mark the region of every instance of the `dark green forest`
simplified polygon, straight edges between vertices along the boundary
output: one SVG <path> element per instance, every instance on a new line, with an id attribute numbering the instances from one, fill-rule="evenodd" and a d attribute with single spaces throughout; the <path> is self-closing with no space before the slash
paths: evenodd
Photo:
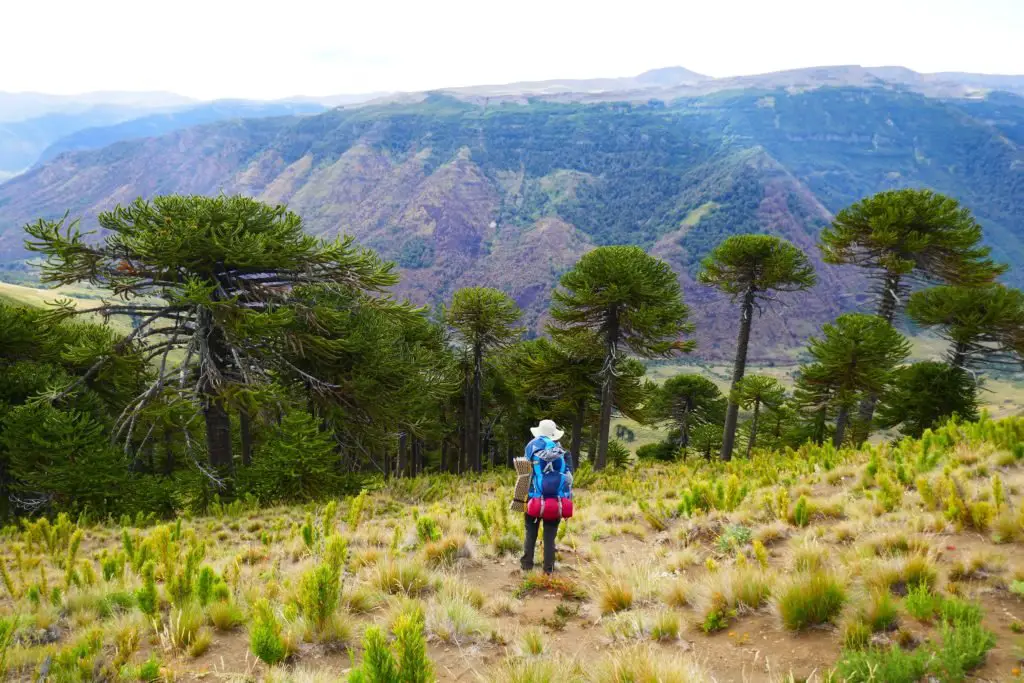
<path id="1" fill-rule="evenodd" d="M 876 312 L 842 315 L 811 339 L 794 392 L 744 370 L 762 302 L 790 296 L 815 285 L 812 256 L 778 236 L 750 234 L 722 238 L 700 266 L 699 281 L 733 299 L 742 330 L 730 391 L 723 393 L 698 376 L 682 375 L 659 386 L 645 378 L 644 359 L 676 358 L 693 350 L 691 313 L 672 267 L 635 246 L 604 246 L 587 253 L 561 277 L 544 336 L 526 340 L 519 307 L 507 294 L 483 286 L 462 289 L 437 310 L 415 307 L 390 294 L 400 279 L 394 265 L 350 238 L 330 242 L 308 235 L 298 214 L 244 197 L 165 196 L 101 213 L 102 239 L 88 239 L 76 222 L 40 220 L 27 226 L 27 245 L 42 260 L 42 278 L 53 285 L 87 283 L 109 291 L 109 297 L 76 309 L 69 300 L 41 310 L 0 303 L 0 499 L 4 516 L 70 512 L 94 518 L 172 515 L 246 499 L 266 503 L 315 500 L 426 472 L 465 473 L 509 466 L 530 426 L 544 416 L 565 425 L 568 443 L 583 469 L 629 466 L 628 430 L 609 433 L 613 413 L 668 430 L 665 443 L 639 448 L 640 458 L 747 457 L 754 449 L 789 449 L 830 440 L 835 448 L 857 447 L 878 428 L 913 437 L 948 420 L 977 418 L 978 369 L 1019 363 L 1024 344 L 1024 295 L 997 282 L 1006 269 L 983 244 L 983 228 L 958 201 L 923 189 L 883 192 L 845 207 L 822 232 L 819 248 L 824 262 L 861 269 L 873 284 Z M 951 344 L 948 363 L 907 364 L 908 343 L 897 327 L 909 321 L 938 330 Z M 991 300 L 989 314 L 980 317 L 957 302 Z M 928 385 L 936 400 L 924 405 L 904 398 Z M 113 327 L 81 321 L 89 313 L 110 318 Z M 927 297 L 905 311 L 905 293 Z"/>

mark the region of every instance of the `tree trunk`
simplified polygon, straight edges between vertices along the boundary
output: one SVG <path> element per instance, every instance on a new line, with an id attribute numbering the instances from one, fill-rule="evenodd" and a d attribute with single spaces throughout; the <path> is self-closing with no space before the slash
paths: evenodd
<path id="1" fill-rule="evenodd" d="M 173 435 L 169 428 L 165 428 L 163 436 L 164 448 L 164 455 L 163 474 L 170 477 L 173 473 L 175 465 L 175 456 L 173 448 Z"/>
<path id="2" fill-rule="evenodd" d="M 447 472 L 449 467 L 449 450 L 447 438 L 442 438 L 440 446 L 440 472 Z"/>
<path id="3" fill-rule="evenodd" d="M 408 476 L 409 472 L 409 435 L 405 432 L 398 432 L 398 460 L 397 475 L 400 477 Z"/>
<path id="4" fill-rule="evenodd" d="M 464 407 L 462 431 L 461 430 L 460 449 L 457 471 L 461 474 L 465 468 L 465 464 L 467 461 L 467 455 L 472 449 L 470 424 L 472 424 L 473 414 L 473 388 L 472 375 L 467 373 L 464 390 Z"/>
<path id="5" fill-rule="evenodd" d="M 598 447 L 595 470 L 600 471 L 606 467 L 611 417 L 614 398 L 614 369 L 616 358 L 619 333 L 618 309 L 613 305 L 608 312 L 606 336 L 606 354 L 603 372 L 604 376 L 602 386 L 600 413 L 598 431 Z"/>
<path id="6" fill-rule="evenodd" d="M 217 377 L 223 379 L 230 364 L 223 333 L 214 323 L 212 313 L 204 307 L 199 314 L 199 333 L 205 335 L 206 350 L 199 362 L 207 367 L 201 378 L 200 388 L 202 407 L 206 428 L 206 440 L 209 462 L 212 468 L 220 474 L 230 477 L 233 473 L 233 460 L 230 418 L 222 398 L 218 393 L 215 382 Z"/>
<path id="7" fill-rule="evenodd" d="M 11 514 L 10 487 L 10 479 L 6 463 L 3 459 L 0 459 L 0 520 L 7 520 Z"/>
<path id="8" fill-rule="evenodd" d="M 825 425 L 827 414 L 827 406 L 824 406 L 817 411 L 815 423 L 815 431 L 813 439 L 814 443 L 818 445 L 822 445 L 825 434 Z"/>
<path id="9" fill-rule="evenodd" d="M 577 401 L 576 412 L 572 426 L 571 447 L 571 452 L 574 459 L 574 467 L 578 467 L 582 459 L 582 450 L 583 426 L 585 417 L 586 399 L 581 399 Z"/>
<path id="10" fill-rule="evenodd" d="M 833 444 L 837 449 L 841 448 L 845 435 L 846 430 L 849 420 L 849 408 L 845 403 L 839 407 L 836 423 L 836 428 L 833 440 Z"/>
<path id="11" fill-rule="evenodd" d="M 889 325 L 893 324 L 898 302 L 897 292 L 901 281 L 901 276 L 897 274 L 889 274 L 885 278 L 877 315 L 885 320 Z M 857 435 L 858 447 L 870 434 L 873 417 L 879 398 L 878 392 L 870 392 L 861 402 L 858 412 L 858 420 L 861 426 L 858 431 L 863 433 Z"/>
<path id="12" fill-rule="evenodd" d="M 967 362 L 967 355 L 968 347 L 967 343 L 960 341 L 953 343 L 950 354 L 951 358 L 951 365 L 956 368 L 962 370 L 966 368 Z"/>
<path id="13" fill-rule="evenodd" d="M 482 416 L 482 348 L 478 343 L 474 348 L 474 364 L 473 419 L 470 427 L 471 439 L 473 447 L 471 455 L 474 471 L 482 474 L 483 466 L 483 458 L 481 438 Z"/>
<path id="14" fill-rule="evenodd" d="M 685 402 L 684 405 L 683 410 L 679 417 L 680 432 L 679 445 L 685 455 L 685 450 L 689 444 L 689 429 L 690 407 L 689 402 Z"/>
<path id="15" fill-rule="evenodd" d="M 210 466 L 220 473 L 230 475 L 233 470 L 231 427 L 230 419 L 221 399 L 214 395 L 207 393 L 204 397 L 204 407 L 203 411 L 206 427 L 206 440 Z"/>
<path id="16" fill-rule="evenodd" d="M 750 286 L 744 295 L 741 310 L 741 322 L 737 342 L 737 348 L 732 381 L 724 429 L 721 453 L 721 459 L 727 461 L 731 459 L 734 446 L 738 417 L 738 406 L 732 398 L 738 384 L 744 377 L 752 321 L 755 292 L 754 288 Z"/>
<path id="17" fill-rule="evenodd" d="M 239 421 L 241 448 L 241 457 L 243 466 L 247 467 L 251 464 L 252 454 L 252 445 L 251 422 L 250 416 L 247 410 L 243 408 L 239 410 Z"/>
<path id="18" fill-rule="evenodd" d="M 756 399 L 754 402 L 750 436 L 748 442 L 746 454 L 748 459 L 751 457 L 752 451 L 755 446 L 758 426 L 760 402 Z"/>
<path id="19" fill-rule="evenodd" d="M 514 446 L 512 442 L 508 442 L 506 445 L 506 464 L 508 468 L 514 468 Z"/>

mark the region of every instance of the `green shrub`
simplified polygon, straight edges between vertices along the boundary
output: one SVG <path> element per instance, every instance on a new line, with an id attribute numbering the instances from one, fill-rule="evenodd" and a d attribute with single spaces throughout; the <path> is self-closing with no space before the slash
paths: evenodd
<path id="1" fill-rule="evenodd" d="M 143 585 L 136 591 L 136 600 L 140 610 L 149 617 L 155 616 L 159 606 L 158 601 L 159 601 L 155 579 L 155 573 L 156 567 L 154 561 L 148 561 L 145 565 L 142 570 Z"/>
<path id="2" fill-rule="evenodd" d="M 716 543 L 718 550 L 723 553 L 730 553 L 750 543 L 752 538 L 752 532 L 750 528 L 739 524 L 734 524 L 727 527 L 719 536 Z"/>
<path id="3" fill-rule="evenodd" d="M 6 660 L 8 651 L 13 643 L 16 630 L 17 630 L 17 619 L 13 617 L 0 617 L 0 674 L 6 673 Z"/>
<path id="4" fill-rule="evenodd" d="M 666 441 L 656 443 L 648 444 L 639 447 L 636 451 L 637 458 L 641 460 L 654 460 L 666 462 L 670 462 L 676 460 L 679 452 L 677 445 Z"/>
<path id="5" fill-rule="evenodd" d="M 929 654 L 922 649 L 907 652 L 894 645 L 888 650 L 871 649 L 861 650 L 844 650 L 836 668 L 840 679 L 846 683 L 916 683 L 924 677 L 928 668 Z"/>
<path id="6" fill-rule="evenodd" d="M 392 651 L 388 646 L 385 636 L 379 627 L 373 626 L 366 629 L 363 641 L 363 658 L 361 666 L 353 670 L 349 676 L 349 683 L 400 683 L 399 668 Z"/>
<path id="7" fill-rule="evenodd" d="M 272 666 L 280 662 L 285 658 L 287 651 L 281 635 L 281 626 L 270 606 L 265 600 L 255 605 L 253 619 L 250 628 L 250 647 L 254 655 L 267 664 Z"/>
<path id="8" fill-rule="evenodd" d="M 122 613 L 130 611 L 136 605 L 136 598 L 132 593 L 121 591 L 114 591 L 103 596 L 99 603 L 99 615 L 103 618 L 108 618 L 118 613 Z"/>
<path id="9" fill-rule="evenodd" d="M 950 625 L 961 626 L 965 625 L 971 626 L 980 624 L 982 617 L 982 609 L 980 605 L 954 597 L 950 597 L 942 600 L 939 610 L 940 615 L 943 622 Z"/>
<path id="10" fill-rule="evenodd" d="M 808 500 L 805 496 L 801 496 L 794 507 L 792 515 L 794 525 L 801 527 L 806 527 L 810 521 L 810 512 Z"/>
<path id="11" fill-rule="evenodd" d="M 404 613 L 398 617 L 394 625 L 395 643 L 395 648 L 398 658 L 402 683 L 428 683 L 434 680 L 433 667 L 427 655 L 424 628 L 424 616 L 421 610 L 410 613 Z"/>
<path id="12" fill-rule="evenodd" d="M 340 576 L 345 568 L 348 558 L 348 543 L 346 539 L 338 534 L 331 534 L 325 541 L 324 560 L 332 569 L 336 573 Z"/>
<path id="13" fill-rule="evenodd" d="M 801 630 L 811 626 L 828 623 L 838 616 L 846 601 L 846 591 L 836 578 L 824 572 L 816 572 L 794 580 L 778 598 L 778 609 L 784 625 L 788 630 Z"/>
<path id="14" fill-rule="evenodd" d="M 322 431 L 318 420 L 305 411 L 293 409 L 286 412 L 279 425 L 271 431 L 254 462 L 239 473 L 240 489 L 253 492 L 263 502 L 282 502 L 320 499 L 343 490 L 346 482 L 337 470 L 337 447 L 329 432 Z"/>
<path id="15" fill-rule="evenodd" d="M 439 525 L 433 518 L 424 515 L 417 518 L 416 522 L 417 536 L 418 540 L 422 544 L 439 541 L 441 537 L 441 530 Z"/>
<path id="16" fill-rule="evenodd" d="M 312 623 L 318 632 L 323 630 L 337 609 L 341 595 L 340 577 L 334 567 L 323 563 L 304 573 L 300 579 L 298 593 L 299 602 L 302 612 Z"/>
<path id="17" fill-rule="evenodd" d="M 964 623 L 943 623 L 941 627 L 942 645 L 936 652 L 937 663 L 936 672 L 941 673 L 946 680 L 962 680 L 966 674 L 980 666 L 984 661 L 988 651 L 995 645 L 995 636 L 978 623 L 962 622 Z"/>
<path id="18" fill-rule="evenodd" d="M 629 450 L 624 444 L 617 440 L 612 440 L 608 443 L 607 452 L 607 462 L 608 466 L 614 469 L 626 469 L 630 464 L 631 458 L 631 454 Z"/>
<path id="19" fill-rule="evenodd" d="M 939 611 L 943 601 L 942 597 L 930 591 L 928 587 L 922 584 L 911 586 L 903 602 L 907 613 L 922 622 L 930 622 Z"/>
<path id="20" fill-rule="evenodd" d="M 213 569 L 208 566 L 203 566 L 200 570 L 197 578 L 194 592 L 201 606 L 206 606 L 211 600 L 213 596 L 213 588 L 216 582 L 217 576 Z"/>
<path id="21" fill-rule="evenodd" d="M 143 663 L 139 667 L 137 674 L 138 680 L 147 683 L 152 683 L 161 679 L 161 661 L 151 654 L 149 658 Z"/>

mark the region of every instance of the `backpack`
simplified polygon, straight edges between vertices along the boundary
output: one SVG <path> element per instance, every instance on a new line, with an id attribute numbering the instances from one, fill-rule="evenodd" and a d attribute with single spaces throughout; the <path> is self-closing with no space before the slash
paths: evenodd
<path id="1" fill-rule="evenodd" d="M 533 474 L 527 503 L 526 514 L 537 519 L 555 520 L 572 517 L 573 507 L 571 488 L 571 474 L 567 471 L 566 452 L 556 443 L 542 436 L 543 447 L 534 451 L 530 458 L 533 469 Z"/>

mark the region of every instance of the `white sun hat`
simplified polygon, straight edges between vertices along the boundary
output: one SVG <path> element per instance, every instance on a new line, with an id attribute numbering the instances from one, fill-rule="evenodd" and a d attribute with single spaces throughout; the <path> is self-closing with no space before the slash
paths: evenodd
<path id="1" fill-rule="evenodd" d="M 530 428 L 532 433 L 535 437 L 547 437 L 554 441 L 560 440 L 564 434 L 564 432 L 558 428 L 555 422 L 551 420 L 546 419 L 540 421 L 537 427 Z"/>

